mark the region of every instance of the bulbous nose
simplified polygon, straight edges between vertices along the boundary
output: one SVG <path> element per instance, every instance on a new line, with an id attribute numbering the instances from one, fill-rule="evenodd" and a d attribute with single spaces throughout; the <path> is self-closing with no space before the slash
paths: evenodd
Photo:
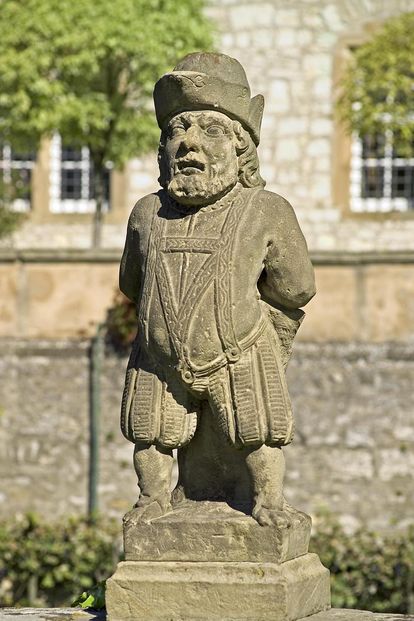
<path id="1" fill-rule="evenodd" d="M 200 139 L 199 132 L 200 128 L 196 125 L 191 125 L 182 136 L 181 141 L 182 144 L 187 150 L 196 151 L 199 149 Z"/>

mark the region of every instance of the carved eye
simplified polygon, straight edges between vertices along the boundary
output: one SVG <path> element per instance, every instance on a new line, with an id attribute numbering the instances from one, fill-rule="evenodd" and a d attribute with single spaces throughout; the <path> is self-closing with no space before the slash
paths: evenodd
<path id="1" fill-rule="evenodd" d="M 170 127 L 169 134 L 170 137 L 176 137 L 184 134 L 185 133 L 185 129 L 184 126 L 180 125 L 177 125 Z"/>
<path id="2" fill-rule="evenodd" d="M 210 125 L 205 130 L 208 135 L 216 137 L 216 136 L 220 136 L 225 134 L 225 130 L 222 126 L 218 125 Z"/>

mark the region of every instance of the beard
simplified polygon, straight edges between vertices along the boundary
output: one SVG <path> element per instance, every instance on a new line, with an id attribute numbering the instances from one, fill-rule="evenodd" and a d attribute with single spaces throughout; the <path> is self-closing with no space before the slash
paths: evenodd
<path id="1" fill-rule="evenodd" d="M 191 205 L 198 206 L 206 205 L 220 199 L 236 185 L 238 178 L 238 173 L 237 168 L 220 166 L 220 171 L 211 166 L 205 170 L 188 174 L 184 174 L 180 172 L 173 173 L 167 184 L 167 192 L 176 201 L 184 205 Z"/>

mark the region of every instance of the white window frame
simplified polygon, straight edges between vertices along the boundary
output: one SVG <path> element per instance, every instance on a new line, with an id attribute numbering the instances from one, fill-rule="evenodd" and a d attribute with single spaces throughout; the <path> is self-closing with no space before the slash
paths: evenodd
<path id="1" fill-rule="evenodd" d="M 350 203 L 351 211 L 362 213 L 383 213 L 395 211 L 402 212 L 406 212 L 413 211 L 409 199 L 402 197 L 392 197 L 392 174 L 394 166 L 414 166 L 414 157 L 409 158 L 393 157 L 393 134 L 390 130 L 385 133 L 384 153 L 383 157 L 377 158 L 363 158 L 363 145 L 362 140 L 357 133 L 352 134 L 351 151 L 350 184 Z M 362 180 L 363 166 L 381 167 L 384 169 L 383 186 L 383 196 L 378 198 L 370 197 L 362 197 Z"/>
<path id="2" fill-rule="evenodd" d="M 28 160 L 14 160 L 12 146 L 8 143 L 4 143 L 0 149 L 0 168 L 1 174 L 5 183 L 12 181 L 12 172 L 15 170 L 30 170 L 30 180 L 29 189 L 30 197 L 32 192 L 31 183 L 31 175 L 35 162 L 35 158 Z M 12 201 L 11 208 L 15 211 L 25 213 L 29 212 L 31 208 L 31 198 L 27 199 L 23 198 L 17 198 Z"/>
<path id="3" fill-rule="evenodd" d="M 78 161 L 72 160 L 62 161 L 62 143 L 61 136 L 56 132 L 51 139 L 50 148 L 49 201 L 49 211 L 56 214 L 82 214 L 93 213 L 96 208 L 96 199 L 89 199 L 90 167 L 90 159 L 89 150 L 86 146 L 81 148 L 81 159 Z M 63 169 L 70 170 L 79 170 L 81 174 L 81 199 L 70 199 L 61 197 L 61 182 Z M 103 212 L 107 212 L 109 208 L 108 200 L 103 202 Z"/>

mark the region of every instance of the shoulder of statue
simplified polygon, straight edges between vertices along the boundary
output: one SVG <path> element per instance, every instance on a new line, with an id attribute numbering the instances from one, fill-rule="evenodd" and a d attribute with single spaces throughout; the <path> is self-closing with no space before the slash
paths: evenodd
<path id="1" fill-rule="evenodd" d="M 138 200 L 131 211 L 128 226 L 133 229 L 138 228 L 142 224 L 152 219 L 154 211 L 158 209 L 163 202 L 164 194 L 166 194 L 164 190 L 160 190 L 160 191 L 146 195 Z"/>
<path id="2" fill-rule="evenodd" d="M 253 201 L 253 208 L 257 210 L 258 208 L 262 209 L 264 215 L 268 214 L 270 218 L 275 218 L 276 215 L 287 217 L 294 215 L 294 210 L 290 203 L 282 196 L 276 193 L 260 188 L 257 192 Z"/>

